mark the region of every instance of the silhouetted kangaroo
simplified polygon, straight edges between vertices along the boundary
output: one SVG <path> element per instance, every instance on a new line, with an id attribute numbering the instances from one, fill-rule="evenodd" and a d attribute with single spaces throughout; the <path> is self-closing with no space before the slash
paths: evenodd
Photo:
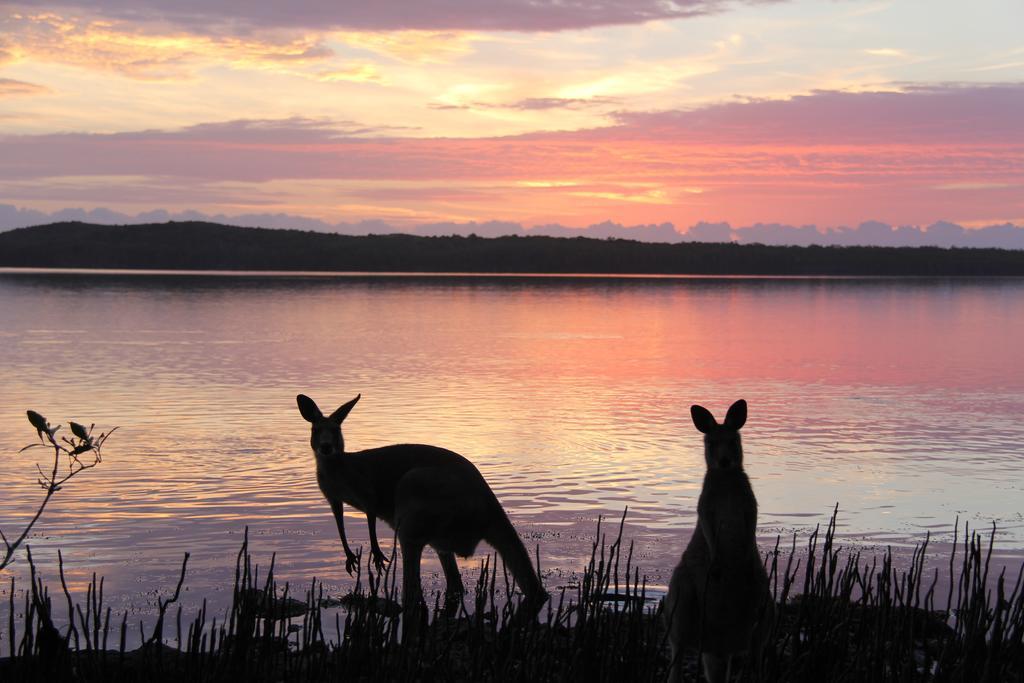
<path id="1" fill-rule="evenodd" d="M 705 675 L 713 683 L 729 680 L 733 655 L 759 649 L 772 609 L 767 578 L 756 542 L 757 502 L 742 464 L 742 448 L 739 432 L 747 417 L 747 403 L 740 399 L 729 408 L 724 424 L 719 425 L 708 410 L 698 405 L 691 406 L 691 415 L 696 428 L 703 433 L 707 470 L 698 504 L 698 521 L 690 541 L 673 573 L 664 609 L 670 636 L 673 660 L 669 675 L 672 681 L 682 681 L 682 653 L 685 648 L 697 648 L 702 652 Z"/>
<path id="2" fill-rule="evenodd" d="M 454 555 L 469 557 L 483 539 L 497 550 L 526 597 L 523 607 L 532 618 L 548 598 L 526 549 L 492 490 L 474 465 L 458 453 L 428 445 L 402 444 L 346 453 L 340 425 L 360 398 L 361 394 L 325 417 L 312 399 L 300 394 L 296 399 L 302 416 L 311 424 L 311 445 L 316 459 L 318 484 L 333 512 L 346 557 L 346 570 L 351 574 L 358 559 L 349 546 L 344 529 L 343 502 L 363 511 L 367 515 L 373 563 L 379 568 L 387 561 L 377 541 L 376 521 L 379 517 L 396 529 L 403 560 L 403 608 L 410 614 L 421 606 L 420 559 L 425 545 L 431 545 L 437 552 L 446 579 L 448 600 L 461 597 L 464 589 Z"/>

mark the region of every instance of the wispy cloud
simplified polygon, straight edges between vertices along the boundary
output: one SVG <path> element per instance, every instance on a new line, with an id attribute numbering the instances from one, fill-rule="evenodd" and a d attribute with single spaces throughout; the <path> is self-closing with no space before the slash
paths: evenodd
<path id="1" fill-rule="evenodd" d="M 661 19 L 684 18 L 725 10 L 731 4 L 726 0 L 578 0 L 569 3 L 556 0 L 425 0 L 377 0 L 370 2 L 355 0 L 294 0 L 288 3 L 254 2 L 247 0 L 206 0 L 202 2 L 184 2 L 179 0 L 59 0 L 50 3 L 39 0 L 20 0 L 14 5 L 30 11 L 43 9 L 93 13 L 109 19 L 158 22 L 199 31 L 225 28 L 322 28 L 376 31 L 423 30 L 555 31 L 621 24 L 636 24 Z M 747 0 L 751 2 L 775 2 L 779 0 Z"/>
<path id="2" fill-rule="evenodd" d="M 947 183 L 935 186 L 937 190 L 954 191 L 998 190 L 1006 189 L 1014 186 L 1008 183 L 992 182 L 982 182 L 960 181 L 962 182 Z M 1024 185 L 1020 187 L 1024 191 Z"/>
<path id="3" fill-rule="evenodd" d="M 462 31 L 397 30 L 399 31 L 349 31 L 333 32 L 329 34 L 331 40 L 339 41 L 351 47 L 364 50 L 409 64 L 444 64 L 472 54 L 475 43 L 485 40 L 483 36 L 474 32 Z"/>
<path id="4" fill-rule="evenodd" d="M 565 108 L 570 109 L 585 108 L 599 106 L 619 105 L 621 101 L 615 98 L 605 97 L 581 98 L 537 97 L 532 97 L 519 100 L 506 105 L 500 105 L 508 108 L 524 110 L 544 110 Z"/>
<path id="5" fill-rule="evenodd" d="M 985 72 L 1009 70 L 1019 70 L 1024 69 L 1024 61 L 1011 61 L 1007 62 L 998 63 L 963 69 L 964 72 L 980 73 Z"/>
<path id="6" fill-rule="evenodd" d="M 319 80 L 326 82 L 346 81 L 359 83 L 370 82 L 383 82 L 384 79 L 376 65 L 363 63 L 365 64 L 357 64 L 344 68 L 325 69 L 314 72 L 315 77 Z"/>
<path id="7" fill-rule="evenodd" d="M 449 102 L 435 102 L 430 104 L 430 108 L 441 109 L 475 109 L 479 110 L 494 109 L 505 109 L 525 111 L 570 110 L 590 109 L 596 107 L 611 107 L 621 105 L 621 99 L 606 97 L 581 98 L 542 97 L 530 97 L 508 102 L 494 102 L 474 101 L 462 104 L 457 104 Z"/>
<path id="8" fill-rule="evenodd" d="M 874 49 L 864 49 L 865 53 L 872 56 L 885 57 L 904 58 L 908 56 L 904 50 L 895 48 L 876 48 Z"/>
<path id="9" fill-rule="evenodd" d="M 46 94 L 52 92 L 49 88 L 41 85 L 7 78 L 0 78 L 0 98 L 5 97 L 36 95 Z"/>

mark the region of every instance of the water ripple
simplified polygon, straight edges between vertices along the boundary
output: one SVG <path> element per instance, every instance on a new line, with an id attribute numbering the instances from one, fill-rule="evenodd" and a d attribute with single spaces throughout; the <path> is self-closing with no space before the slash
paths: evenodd
<path id="1" fill-rule="evenodd" d="M 758 496 L 763 539 L 814 529 L 839 501 L 843 542 L 908 547 L 931 531 L 937 542 L 950 539 L 957 516 L 979 529 L 997 521 L 1003 558 L 1024 557 L 1024 523 L 1019 504 L 1024 471 L 1024 371 L 1015 359 L 1024 342 L 1024 283 L 955 286 L 837 283 L 737 284 L 586 284 L 311 280 L 146 280 L 0 276 L 0 449 L 0 477 L 8 484 L 0 501 L 0 521 L 6 529 L 25 521 L 40 493 L 29 476 L 36 451 L 12 455 L 34 436 L 23 417 L 29 406 L 51 417 L 123 426 L 107 447 L 105 463 L 59 492 L 30 541 L 45 577 L 53 579 L 56 549 L 63 548 L 71 585 L 83 590 L 93 570 L 106 575 L 108 596 L 143 613 L 154 608 L 153 590 L 171 585 L 183 552 L 193 552 L 186 607 L 205 597 L 222 606 L 242 532 L 248 526 L 253 552 L 265 564 L 275 552 L 278 575 L 296 585 L 318 575 L 335 591 L 348 585 L 332 517 L 315 484 L 306 426 L 295 411 L 294 394 L 304 391 L 330 409 L 360 392 L 365 398 L 346 422 L 346 442 L 354 449 L 398 442 L 436 443 L 464 453 L 477 464 L 530 544 L 540 544 L 543 564 L 555 574 L 578 571 L 588 554 L 599 515 L 611 528 L 629 505 L 626 531 L 653 585 L 662 585 L 692 532 L 704 469 L 700 437 L 688 419 L 690 403 L 704 403 L 720 417 L 731 400 L 745 396 L 752 408 L 744 436 L 748 470 Z M 368 545 L 361 515 L 349 512 L 348 530 L 354 545 Z M 424 569 L 427 585 L 440 586 L 439 566 L 430 554 Z"/>

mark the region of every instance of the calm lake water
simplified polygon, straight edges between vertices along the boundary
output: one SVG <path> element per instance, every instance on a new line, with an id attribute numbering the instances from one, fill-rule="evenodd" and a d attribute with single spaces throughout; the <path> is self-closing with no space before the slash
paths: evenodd
<path id="1" fill-rule="evenodd" d="M 107 444 L 104 462 L 58 492 L 30 540 L 45 579 L 56 581 L 56 549 L 62 548 L 72 591 L 82 591 L 92 571 L 106 577 L 105 594 L 115 609 L 152 614 L 156 592 L 172 590 L 183 553 L 192 552 L 184 604 L 192 608 L 207 597 L 217 607 L 229 596 L 234 560 L 246 525 L 255 559 L 265 565 L 275 552 L 278 577 L 300 587 L 319 576 L 334 593 L 350 587 L 332 517 L 316 486 L 306 424 L 295 409 L 295 394 L 308 393 L 327 411 L 361 392 L 363 399 L 344 424 L 350 450 L 404 441 L 430 443 L 456 450 L 477 463 L 531 547 L 538 544 L 549 587 L 567 584 L 586 561 L 599 515 L 618 518 L 629 505 L 627 532 L 651 584 L 662 587 L 691 533 L 704 468 L 700 436 L 689 419 L 689 405 L 701 402 L 721 419 L 732 400 L 746 398 L 751 411 L 744 433 L 746 464 L 760 503 L 759 531 L 766 548 L 778 534 L 807 533 L 839 504 L 842 542 L 906 550 L 930 532 L 936 541 L 949 541 L 957 517 L 980 529 L 998 523 L 997 557 L 1012 563 L 1024 558 L 1024 361 L 1024 280 L 832 279 L 725 279 L 91 274 L 0 272 L 0 525 L 10 535 L 32 512 L 42 493 L 34 484 L 35 450 L 16 454 L 36 436 L 23 414 L 30 407 L 54 420 L 122 427 Z M 355 545 L 368 543 L 363 518 L 350 510 L 347 527 Z M 427 588 L 441 585 L 436 559 L 429 552 L 424 566 Z M 477 561 L 461 562 L 471 582 Z M 23 578 L 27 563 L 18 561 L 11 574 Z"/>

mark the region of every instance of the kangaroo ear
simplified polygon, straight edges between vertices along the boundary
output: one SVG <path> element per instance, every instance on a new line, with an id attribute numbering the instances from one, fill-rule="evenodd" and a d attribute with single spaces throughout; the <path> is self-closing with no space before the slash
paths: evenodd
<path id="1" fill-rule="evenodd" d="M 330 420 L 340 424 L 342 423 L 352 409 L 361 398 L 361 393 L 355 397 L 355 398 L 341 406 L 329 416 Z"/>
<path id="2" fill-rule="evenodd" d="M 314 401 L 304 394 L 298 394 L 296 399 L 299 410 L 303 418 L 311 423 L 324 419 L 322 413 Z"/>
<path id="3" fill-rule="evenodd" d="M 692 405 L 690 410 L 692 419 L 697 429 L 701 432 L 707 434 L 717 428 L 718 424 L 710 411 L 699 405 Z"/>
<path id="4" fill-rule="evenodd" d="M 724 425 L 729 428 L 737 431 L 741 429 L 745 423 L 747 418 L 747 404 L 745 400 L 741 399 L 735 402 L 728 410 Z"/>

